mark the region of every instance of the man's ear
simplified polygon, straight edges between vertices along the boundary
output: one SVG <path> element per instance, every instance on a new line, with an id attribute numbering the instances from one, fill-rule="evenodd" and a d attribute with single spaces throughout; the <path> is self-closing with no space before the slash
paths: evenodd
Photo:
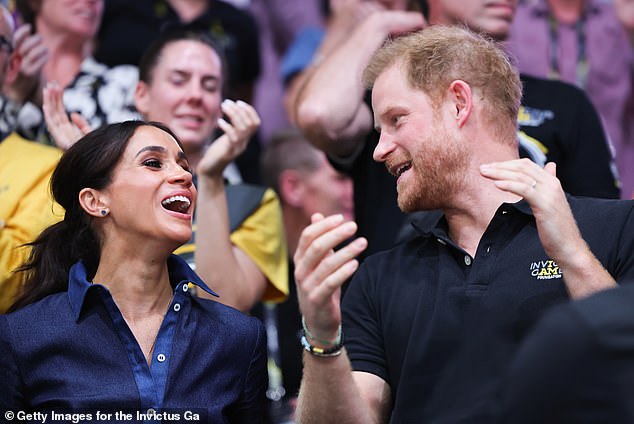
<path id="1" fill-rule="evenodd" d="M 473 93 L 469 84 L 461 80 L 454 80 L 449 87 L 448 93 L 453 113 L 459 127 L 462 128 L 465 124 L 473 109 Z"/>
<path id="2" fill-rule="evenodd" d="M 302 207 L 304 197 L 305 187 L 302 175 L 298 170 L 288 169 L 282 172 L 279 177 L 279 187 L 281 200 L 288 205 L 299 208 Z"/>
<path id="3" fill-rule="evenodd" d="M 83 188 L 79 194 L 79 202 L 82 208 L 90 215 L 96 217 L 103 217 L 109 214 L 108 199 L 103 193 L 91 188 Z"/>
<path id="4" fill-rule="evenodd" d="M 146 116 L 149 110 L 150 101 L 149 90 L 149 86 L 143 81 L 138 81 L 137 85 L 136 85 L 134 97 L 135 101 L 135 107 L 142 115 Z"/>

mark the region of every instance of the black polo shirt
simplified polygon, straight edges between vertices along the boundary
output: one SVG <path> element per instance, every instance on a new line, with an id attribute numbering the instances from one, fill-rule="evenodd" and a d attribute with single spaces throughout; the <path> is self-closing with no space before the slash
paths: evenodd
<path id="1" fill-rule="evenodd" d="M 449 239 L 444 218 L 429 232 L 422 231 L 418 237 L 389 251 L 377 254 L 366 259 L 352 281 L 343 300 L 343 322 L 346 345 L 354 370 L 372 373 L 384 379 L 391 387 L 393 398 L 392 422 L 492 422 L 496 414 L 495 394 L 500 380 L 519 342 L 548 307 L 567 301 L 568 297 L 560 270 L 544 251 L 538 238 L 535 222 L 528 204 L 522 201 L 516 204 L 505 204 L 500 207 L 483 235 L 474 259 Z M 634 202 L 569 197 L 571 207 L 584 237 L 595 255 L 617 280 L 634 276 L 634 217 L 632 213 Z"/>

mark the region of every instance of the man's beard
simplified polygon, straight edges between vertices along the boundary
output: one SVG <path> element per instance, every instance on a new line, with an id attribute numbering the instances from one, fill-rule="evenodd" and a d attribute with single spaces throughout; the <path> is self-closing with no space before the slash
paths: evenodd
<path id="1" fill-rule="evenodd" d="M 431 135 L 420 141 L 422 148 L 418 150 L 412 160 L 411 176 L 407 184 L 398 185 L 398 205 L 401 210 L 406 213 L 424 210 L 442 209 L 446 207 L 457 192 L 464 186 L 471 155 L 465 144 L 453 139 L 444 129 L 436 128 Z"/>

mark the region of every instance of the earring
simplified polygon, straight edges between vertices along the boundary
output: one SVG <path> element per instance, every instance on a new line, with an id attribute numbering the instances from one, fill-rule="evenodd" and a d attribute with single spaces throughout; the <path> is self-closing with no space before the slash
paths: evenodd
<path id="1" fill-rule="evenodd" d="M 106 216 L 108 212 L 106 211 L 108 210 L 103 209 L 105 210 L 101 210 L 100 212 L 102 216 Z"/>

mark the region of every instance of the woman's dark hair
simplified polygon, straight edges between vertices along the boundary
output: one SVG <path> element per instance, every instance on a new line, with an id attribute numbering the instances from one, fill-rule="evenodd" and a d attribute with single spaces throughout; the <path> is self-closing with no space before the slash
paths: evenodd
<path id="1" fill-rule="evenodd" d="M 223 50 L 215 40 L 206 32 L 198 30 L 193 30 L 186 27 L 181 28 L 171 29 L 164 32 L 156 39 L 152 43 L 144 52 L 139 63 L 139 80 L 151 85 L 154 75 L 154 71 L 160 60 L 161 55 L 166 46 L 174 42 L 183 41 L 194 41 L 202 43 L 206 45 L 217 54 L 221 63 L 222 91 L 223 97 L 226 90 L 228 79 L 226 74 L 227 70 L 227 64 L 225 55 Z"/>
<path id="2" fill-rule="evenodd" d="M 51 178 L 51 190 L 54 198 L 65 210 L 64 219 L 44 230 L 35 241 L 29 244 L 32 248 L 29 258 L 16 272 L 26 272 L 26 281 L 20 294 L 9 311 L 13 311 L 41 299 L 50 294 L 67 290 L 70 266 L 81 260 L 85 264 L 88 279 L 92 279 L 99 263 L 101 251 L 100 237 L 93 227 L 92 222 L 93 218 L 83 210 L 79 201 L 79 193 L 83 188 L 103 189 L 110 184 L 114 170 L 121 158 L 130 139 L 139 127 L 152 126 L 169 133 L 181 145 L 174 133 L 161 123 L 138 121 L 127 121 L 102 127 L 85 135 L 63 154 Z"/>

